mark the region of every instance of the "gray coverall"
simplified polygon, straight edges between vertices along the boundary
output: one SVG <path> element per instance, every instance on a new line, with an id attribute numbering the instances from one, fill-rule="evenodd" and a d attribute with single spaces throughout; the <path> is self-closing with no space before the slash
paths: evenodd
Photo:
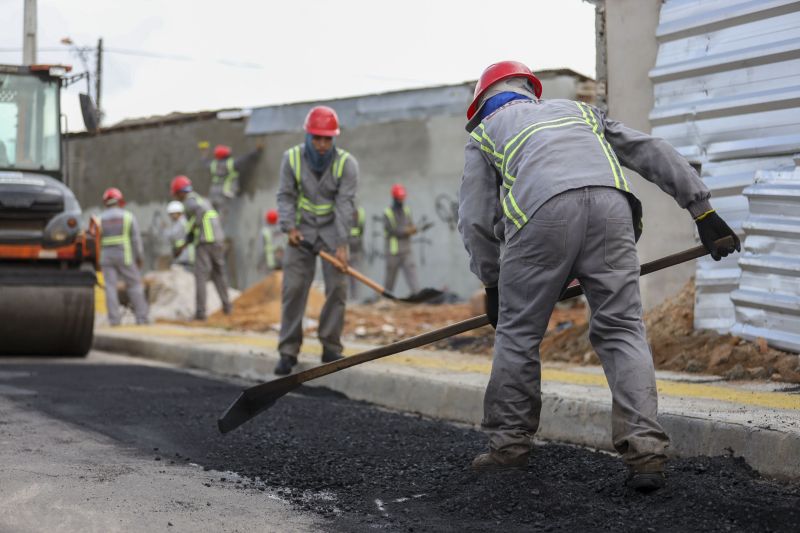
<path id="1" fill-rule="evenodd" d="M 310 287 L 315 274 L 316 254 L 321 249 L 333 254 L 339 246 L 346 245 L 352 221 L 359 163 L 346 151 L 333 147 L 337 152 L 330 166 L 318 177 L 312 170 L 302 144 L 285 151 L 281 165 L 279 190 L 277 198 L 281 230 L 287 233 L 294 228 L 298 229 L 305 240 L 313 246 L 314 253 L 300 247 L 288 247 L 284 256 L 283 273 L 281 323 L 279 353 L 286 358 L 296 358 L 303 338 L 302 323 Z M 318 337 L 326 353 L 341 354 L 343 348 L 340 337 L 343 329 L 346 297 L 346 275 L 324 260 L 322 266 L 326 297 L 319 319 Z"/>
<path id="2" fill-rule="evenodd" d="M 188 217 L 188 227 L 193 236 L 195 247 L 195 261 L 194 266 L 196 297 L 196 318 L 203 321 L 206 317 L 206 283 L 210 277 L 219 295 L 223 308 L 226 313 L 230 311 L 231 306 L 229 298 L 225 270 L 224 248 L 223 243 L 225 238 L 221 225 L 219 216 L 212 206 L 209 201 L 194 192 L 190 192 L 183 200 L 184 207 Z"/>
<path id="3" fill-rule="evenodd" d="M 385 255 L 386 259 L 385 289 L 390 292 L 394 289 L 398 270 L 402 269 L 407 283 L 412 294 L 419 291 L 415 264 L 411 248 L 411 236 L 407 234 L 407 227 L 413 224 L 410 207 L 403 205 L 402 208 L 393 205 L 384 210 L 384 232 L 386 239 Z"/>
<path id="4" fill-rule="evenodd" d="M 203 161 L 208 164 L 211 175 L 211 184 L 209 192 L 209 199 L 223 221 L 227 223 L 231 202 L 239 193 L 240 187 L 239 178 L 241 173 L 245 171 L 261 151 L 257 149 L 237 158 L 229 157 L 223 160 L 213 159 Z"/>
<path id="5" fill-rule="evenodd" d="M 608 118 L 595 107 L 567 100 L 515 100 L 496 110 L 471 132 L 465 151 L 465 166 L 460 193 L 459 228 L 470 257 L 471 269 L 487 287 L 499 287 L 500 306 L 492 371 L 484 401 L 483 429 L 488 433 L 491 450 L 513 456 L 528 453 L 538 425 L 541 406 L 539 346 L 556 301 L 569 282 L 577 277 L 583 287 L 591 310 L 590 339 L 602 363 L 612 394 L 612 442 L 627 464 L 641 471 L 660 471 L 669 439 L 657 421 L 657 394 L 652 357 L 645 334 L 638 283 L 639 265 L 635 244 L 641 231 L 641 207 L 622 171 L 621 164 L 652 181 L 696 217 L 709 210 L 709 191 L 693 169 L 666 141 L 638 132 Z M 500 248 L 506 243 L 501 262 Z"/>
<path id="6" fill-rule="evenodd" d="M 137 221 L 133 214 L 117 205 L 105 209 L 100 217 L 102 233 L 101 243 L 102 247 L 100 262 L 104 279 L 106 303 L 110 325 L 119 325 L 121 320 L 117 287 L 117 282 L 120 277 L 125 281 L 127 293 L 133 307 L 137 324 L 144 324 L 148 323 L 148 308 L 145 298 L 140 273 L 136 265 L 143 261 L 143 248 Z"/>
<path id="7" fill-rule="evenodd" d="M 364 256 L 364 232 L 366 217 L 366 213 L 364 207 L 359 207 L 354 210 L 353 221 L 348 240 L 349 252 L 349 264 L 356 270 L 362 271 Z M 350 296 L 353 300 L 358 298 L 361 283 L 350 275 L 349 280 Z"/>
<path id="8" fill-rule="evenodd" d="M 173 249 L 181 248 L 186 243 L 187 227 L 188 223 L 186 217 L 182 215 L 177 220 L 173 221 L 167 231 L 167 236 Z M 181 252 L 177 258 L 173 259 L 173 263 L 187 268 L 194 264 L 194 257 L 195 253 L 194 244 L 188 244 Z"/>

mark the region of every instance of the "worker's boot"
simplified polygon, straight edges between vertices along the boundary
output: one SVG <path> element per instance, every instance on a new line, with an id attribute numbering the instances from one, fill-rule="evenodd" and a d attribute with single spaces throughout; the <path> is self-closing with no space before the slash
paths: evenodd
<path id="1" fill-rule="evenodd" d="M 291 373 L 293 366 L 297 364 L 297 358 L 290 356 L 285 356 L 281 355 L 280 359 L 273 372 L 277 375 L 287 375 Z"/>
<path id="2" fill-rule="evenodd" d="M 230 315 L 232 311 L 232 305 L 230 304 L 226 304 L 228 305 L 223 305 L 222 310 L 224 315 Z"/>
<path id="3" fill-rule="evenodd" d="M 632 467 L 626 480 L 626 485 L 630 488 L 642 493 L 649 493 L 660 489 L 665 486 L 665 476 L 663 470 L 663 465 L 649 466 L 645 465 L 641 467 Z"/>
<path id="4" fill-rule="evenodd" d="M 529 463 L 530 452 L 526 453 L 513 455 L 496 450 L 492 450 L 487 453 L 482 453 L 475 457 L 471 464 L 471 469 L 477 471 L 489 471 L 515 469 L 525 469 Z"/>
<path id="5" fill-rule="evenodd" d="M 327 363 L 343 359 L 343 355 L 327 350 L 323 350 L 321 361 L 323 363 Z"/>

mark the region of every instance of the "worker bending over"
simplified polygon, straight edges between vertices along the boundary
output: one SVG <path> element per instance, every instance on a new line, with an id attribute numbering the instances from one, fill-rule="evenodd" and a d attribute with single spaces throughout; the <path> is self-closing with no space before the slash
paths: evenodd
<path id="1" fill-rule="evenodd" d="M 174 178 L 171 184 L 172 195 L 183 203 L 185 211 L 188 215 L 186 244 L 175 251 L 176 255 L 182 253 L 185 246 L 191 243 L 195 244 L 195 258 L 194 265 L 196 300 L 195 320 L 206 320 L 206 284 L 210 277 L 219 295 L 224 313 L 229 314 L 231 309 L 225 272 L 225 264 L 223 243 L 225 238 L 218 215 L 209 201 L 193 191 L 192 183 L 188 177 L 180 175 Z"/>
<path id="2" fill-rule="evenodd" d="M 474 470 L 526 467 L 539 421 L 541 405 L 539 346 L 555 304 L 571 280 L 579 279 L 591 310 L 589 338 L 603 365 L 612 395 L 612 443 L 629 468 L 628 486 L 644 492 L 662 487 L 668 437 L 657 421 L 657 393 L 652 357 L 645 333 L 639 289 L 639 263 L 635 244 L 641 232 L 641 207 L 621 166 L 634 170 L 675 198 L 696 222 L 702 242 L 716 260 L 739 249 L 738 238 L 709 205 L 710 192 L 691 166 L 665 141 L 628 128 L 588 104 L 566 100 L 541 100 L 541 83 L 523 63 L 508 61 L 491 65 L 482 74 L 467 113 L 469 134 L 460 193 L 459 226 L 474 272 L 486 287 L 487 313 L 496 331 L 493 365 L 484 400 L 483 428 L 489 437 L 489 451 L 474 458 Z M 736 246 L 717 248 L 713 241 L 730 235 Z"/>
<path id="3" fill-rule="evenodd" d="M 359 206 L 353 212 L 353 218 L 348 240 L 349 260 L 349 264 L 356 270 L 362 270 L 364 258 L 364 233 L 366 217 L 366 213 L 364 208 Z M 359 291 L 361 283 L 350 275 L 349 280 L 350 297 L 355 301 L 358 297 Z"/>
<path id="4" fill-rule="evenodd" d="M 119 325 L 121 320 L 117 285 L 119 277 L 125 282 L 127 295 L 133 307 L 137 324 L 148 324 L 148 306 L 145 299 L 140 271 L 143 266 L 143 246 L 137 221 L 133 214 L 124 208 L 124 197 L 118 188 L 107 188 L 103 195 L 103 201 L 105 208 L 100 217 L 102 235 L 100 263 L 104 280 L 107 312 L 110 324 L 114 326 Z"/>
<path id="5" fill-rule="evenodd" d="M 319 319 L 318 337 L 323 347 L 322 362 L 340 360 L 343 347 L 340 339 L 344 323 L 346 288 L 347 247 L 357 185 L 358 165 L 354 157 L 334 144 L 334 137 L 340 134 L 338 118 L 334 110 L 326 106 L 318 106 L 311 109 L 305 120 L 306 141 L 285 151 L 281 165 L 279 190 L 277 197 L 281 229 L 288 234 L 288 248 L 285 255 L 283 269 L 281 324 L 279 343 L 280 360 L 274 371 L 279 375 L 289 374 L 296 363 L 303 336 L 303 319 L 310 287 L 315 275 L 316 255 L 320 250 L 335 254 L 342 266 L 341 271 L 326 261 L 322 265 L 326 297 Z"/>
<path id="6" fill-rule="evenodd" d="M 194 264 L 194 244 L 187 244 L 186 240 L 187 234 L 187 221 L 184 212 L 184 207 L 182 202 L 175 200 L 170 202 L 167 207 L 167 213 L 171 220 L 171 224 L 167 231 L 167 235 L 174 254 L 177 250 L 181 250 L 176 257 L 173 258 L 173 264 L 179 265 L 188 270 Z"/>
<path id="7" fill-rule="evenodd" d="M 386 261 L 385 289 L 389 292 L 393 291 L 398 270 L 402 269 L 407 283 L 412 294 L 419 291 L 415 264 L 411 248 L 411 236 L 417 233 L 417 229 L 413 222 L 411 215 L 411 210 L 405 203 L 407 195 L 405 187 L 401 184 L 394 184 L 391 189 L 392 205 L 386 208 L 384 212 L 384 232 L 386 239 L 385 253 Z"/>

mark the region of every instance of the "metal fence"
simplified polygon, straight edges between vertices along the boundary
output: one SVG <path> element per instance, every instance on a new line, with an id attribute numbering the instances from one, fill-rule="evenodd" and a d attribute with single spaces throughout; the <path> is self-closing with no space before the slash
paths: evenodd
<path id="1" fill-rule="evenodd" d="M 654 84 L 655 104 L 650 116 L 653 134 L 667 139 L 690 161 L 701 165 L 703 178 L 713 192 L 712 205 L 741 234 L 748 214 L 748 203 L 742 191 L 751 185 L 758 170 L 789 170 L 793 169 L 792 155 L 800 150 L 800 1 L 776 0 L 668 0 L 662 6 L 657 34 L 659 49 L 656 64 L 649 74 Z M 735 257 L 716 263 L 708 259 L 698 261 L 696 276 L 697 291 L 695 327 L 728 331 L 736 322 L 736 312 L 730 295 L 737 287 L 741 271 Z"/>

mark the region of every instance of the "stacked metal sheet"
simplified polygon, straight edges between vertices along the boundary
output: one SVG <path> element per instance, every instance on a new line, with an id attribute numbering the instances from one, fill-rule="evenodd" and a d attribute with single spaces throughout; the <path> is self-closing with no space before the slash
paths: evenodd
<path id="1" fill-rule="evenodd" d="M 713 192 L 712 204 L 739 233 L 748 212 L 747 200 L 742 194 L 743 189 L 751 185 L 758 170 L 793 169 L 792 155 L 800 150 L 800 1 L 778 0 L 668 0 L 662 6 L 657 34 L 659 48 L 656 65 L 650 73 L 655 93 L 655 104 L 650 116 L 653 134 L 667 139 L 692 162 L 701 165 L 703 178 Z M 737 287 L 740 271 L 734 257 L 717 263 L 709 259 L 698 261 L 696 276 L 697 291 L 695 327 L 727 331 L 735 324 L 735 310 L 729 294 Z"/>
<path id="2" fill-rule="evenodd" d="M 746 236 L 744 243 L 744 254 L 739 260 L 741 275 L 738 288 L 731 295 L 736 311 L 736 323 L 732 329 L 732 333 L 748 338 L 764 337 L 772 346 L 800 353 L 800 167 L 791 172 L 758 172 L 756 178 L 756 183 L 743 191 L 749 202 L 749 215 L 742 227 Z"/>

